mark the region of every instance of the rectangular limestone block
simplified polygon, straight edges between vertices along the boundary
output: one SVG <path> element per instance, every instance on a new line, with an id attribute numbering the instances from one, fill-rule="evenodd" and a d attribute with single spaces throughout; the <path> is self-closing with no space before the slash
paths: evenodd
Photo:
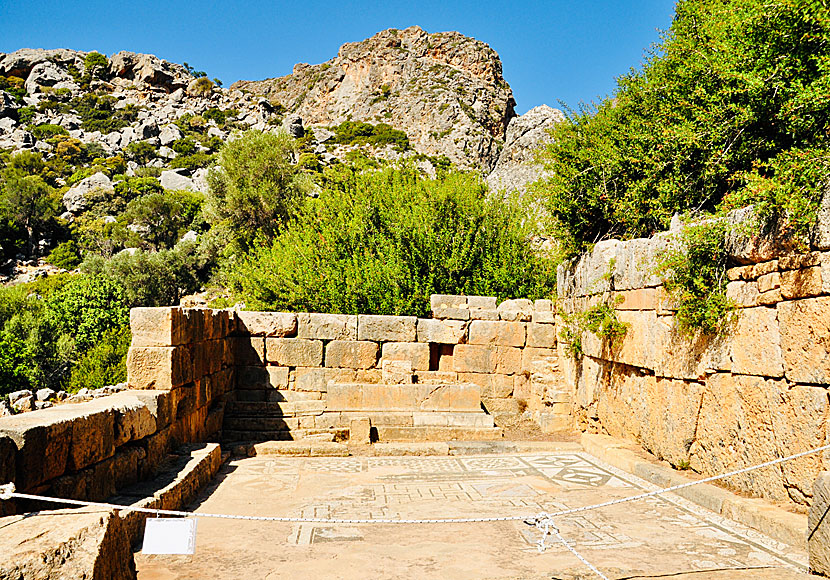
<path id="1" fill-rule="evenodd" d="M 130 391 L 125 391 L 107 397 L 107 404 L 114 410 L 113 443 L 116 448 L 132 441 L 136 441 L 155 433 L 158 428 L 155 415 L 148 404 Z"/>
<path id="2" fill-rule="evenodd" d="M 297 331 L 297 315 L 293 313 L 244 311 L 238 311 L 235 313 L 236 323 L 236 331 L 240 334 L 254 336 L 283 337 L 291 337 L 296 335 Z"/>
<path id="3" fill-rule="evenodd" d="M 298 338 L 325 340 L 344 340 L 353 341 L 358 339 L 358 327 L 357 316 L 353 315 L 313 313 L 302 313 L 298 315 Z"/>
<path id="4" fill-rule="evenodd" d="M 830 384 L 830 327 L 830 297 L 822 297 L 783 302 L 777 305 L 778 321 L 780 332 L 780 348 L 784 362 L 784 374 L 788 380 L 796 383 L 824 385 Z"/>
<path id="5" fill-rule="evenodd" d="M 367 369 L 375 367 L 378 357 L 379 347 L 377 343 L 368 341 L 355 341 L 333 340 L 326 346 L 325 359 L 325 366 L 330 367 L 360 369 Z"/>
<path id="6" fill-rule="evenodd" d="M 132 336 L 131 346 L 142 347 L 153 347 L 176 346 L 188 343 L 190 338 L 187 332 L 186 318 L 179 307 L 148 307 L 146 308 L 133 308 L 130 312 L 130 325 Z"/>
<path id="7" fill-rule="evenodd" d="M 555 324 L 556 320 L 556 312 L 552 311 L 544 311 L 534 310 L 532 317 L 532 322 L 539 324 Z"/>
<path id="8" fill-rule="evenodd" d="M 760 276 L 757 281 L 759 292 L 762 293 L 781 287 L 781 274 L 776 271 L 770 273 Z"/>
<path id="9" fill-rule="evenodd" d="M 468 323 L 464 321 L 460 320 L 419 319 L 417 319 L 417 341 L 424 343 L 455 344 L 466 342 Z"/>
<path id="10" fill-rule="evenodd" d="M 642 288 L 619 292 L 615 294 L 621 301 L 615 308 L 618 310 L 654 310 L 658 308 L 660 290 L 656 288 Z"/>
<path id="11" fill-rule="evenodd" d="M 533 312 L 533 303 L 527 299 L 515 299 L 511 300 L 506 300 L 499 304 L 497 309 L 501 320 L 510 321 L 531 321 Z"/>
<path id="12" fill-rule="evenodd" d="M 327 396 L 327 410 L 331 412 L 368 411 L 400 412 L 407 411 L 455 411 L 476 412 L 480 411 L 481 400 L 479 387 L 470 384 L 435 385 L 377 384 L 331 384 Z"/>
<path id="13" fill-rule="evenodd" d="M 289 368 L 284 366 L 270 366 L 244 366 L 238 367 L 237 384 L 237 389 L 250 390 L 273 389 L 283 389 L 287 388 L 289 380 Z"/>
<path id="14" fill-rule="evenodd" d="M 500 320 L 499 313 L 497 309 L 470 309 L 469 311 L 471 320 L 486 320 L 495 321 Z"/>
<path id="15" fill-rule="evenodd" d="M 477 345 L 456 345 L 454 349 L 453 358 L 454 370 L 457 372 L 515 374 L 521 371 L 522 349 L 513 347 L 504 347 Z"/>
<path id="16" fill-rule="evenodd" d="M 759 307 L 742 309 L 734 328 L 731 348 L 732 372 L 736 374 L 752 375 L 778 378 L 784 376 L 784 361 L 782 356 L 781 341 L 776 308 Z"/>
<path id="17" fill-rule="evenodd" d="M 482 397 L 499 398 L 509 397 L 514 392 L 514 376 L 510 375 L 475 373 L 458 373 L 458 382 L 463 383 L 470 383 L 478 386 Z M 515 375 L 515 377 L 524 377 L 524 375 Z"/>
<path id="18" fill-rule="evenodd" d="M 0 423 L 0 438 L 9 438 L 16 448 L 16 476 L 12 477 L 18 490 L 28 490 L 46 481 L 64 474 L 67 469 L 72 443 L 72 420 L 75 414 L 66 409 L 69 405 L 42 410 L 35 413 L 23 413 L 9 417 L 3 417 Z"/>
<path id="19" fill-rule="evenodd" d="M 758 283 L 755 281 L 748 282 L 737 280 L 727 283 L 726 292 L 727 298 L 732 299 L 739 308 L 749 308 L 759 305 L 759 299 L 760 293 L 758 287 Z"/>
<path id="20" fill-rule="evenodd" d="M 389 384 L 412 384 L 414 381 L 412 363 L 406 360 L 382 360 L 382 383 Z"/>
<path id="21" fill-rule="evenodd" d="M 382 366 L 389 362 L 402 362 L 409 363 L 410 375 L 412 371 L 429 370 L 430 366 L 430 349 L 428 344 L 420 343 L 410 343 L 388 342 L 383 344 L 382 353 Z"/>
<path id="22" fill-rule="evenodd" d="M 312 340 L 297 338 L 266 338 L 266 355 L 269 363 L 282 366 L 303 367 L 313 367 L 322 365 L 323 355 L 323 343 L 319 340 Z"/>
<path id="23" fill-rule="evenodd" d="M 360 417 L 356 418 L 351 418 L 349 425 L 349 444 L 365 444 L 367 445 L 371 443 L 371 420 L 367 417 Z"/>
<path id="24" fill-rule="evenodd" d="M 781 294 L 784 299 L 793 299 L 813 297 L 821 295 L 825 290 L 822 278 L 822 267 L 814 266 L 806 269 L 785 271 L 780 273 L 781 287 Z"/>
<path id="25" fill-rule="evenodd" d="M 193 380 L 193 367 L 190 354 L 190 349 L 184 346 L 175 347 L 131 347 L 128 352 L 127 361 L 127 381 L 131 389 L 146 389 L 169 390 Z"/>
<path id="26" fill-rule="evenodd" d="M 398 342 L 415 342 L 417 317 L 401 316 L 358 315 L 358 339 L 381 342 L 393 341 Z"/>
<path id="27" fill-rule="evenodd" d="M 356 371 L 352 369 L 326 368 L 316 367 L 297 367 L 292 373 L 290 386 L 296 391 L 317 392 L 325 393 L 330 383 L 341 383 L 352 382 L 356 380 Z"/>
<path id="28" fill-rule="evenodd" d="M 468 309 L 468 300 L 466 296 L 460 295 L 445 295 L 435 294 L 430 296 L 430 303 L 433 316 L 437 318 L 444 318 L 440 316 L 441 312 L 449 310 L 454 311 L 461 309 L 465 310 Z"/>
<path id="29" fill-rule="evenodd" d="M 264 365 L 266 361 L 265 352 L 265 338 L 261 337 L 235 337 L 227 340 L 232 341 L 233 347 L 234 365 Z"/>
<path id="30" fill-rule="evenodd" d="M 553 301 L 548 299 L 536 299 L 533 304 L 533 308 L 535 312 L 553 312 Z"/>
<path id="31" fill-rule="evenodd" d="M 809 564 L 810 571 L 821 576 L 830 576 L 830 520 L 826 517 L 830 509 L 830 471 L 820 471 L 813 485 L 813 500 L 809 509 L 807 534 L 808 542 Z"/>
<path id="32" fill-rule="evenodd" d="M 549 348 L 555 348 L 557 342 L 556 329 L 555 325 L 551 324 L 528 323 L 527 328 L 527 339 L 526 344 L 528 347 Z"/>
<path id="33" fill-rule="evenodd" d="M 526 338 L 526 326 L 524 322 L 489 321 L 478 320 L 470 322 L 468 341 L 469 344 L 524 347 Z"/>
<path id="34" fill-rule="evenodd" d="M 417 374 L 417 383 L 422 384 L 431 384 L 452 383 L 459 382 L 458 373 L 447 371 L 440 370 L 436 371 L 419 371 Z"/>
<path id="35" fill-rule="evenodd" d="M 467 306 L 472 310 L 497 310 L 497 297 L 481 296 L 467 296 Z"/>

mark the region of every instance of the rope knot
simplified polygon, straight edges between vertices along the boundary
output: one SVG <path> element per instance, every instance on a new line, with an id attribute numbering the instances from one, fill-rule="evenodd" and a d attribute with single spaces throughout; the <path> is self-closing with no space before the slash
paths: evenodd
<path id="1" fill-rule="evenodd" d="M 546 543 L 547 536 L 554 534 L 558 534 L 559 531 L 552 518 L 547 512 L 541 512 L 534 517 L 524 521 L 525 523 L 534 527 L 542 533 L 541 539 L 536 542 L 537 548 L 540 553 L 544 552 L 547 548 Z"/>
<path id="2" fill-rule="evenodd" d="M 10 500 L 15 492 L 16 490 L 15 484 L 12 482 L 4 485 L 0 485 L 0 500 Z"/>

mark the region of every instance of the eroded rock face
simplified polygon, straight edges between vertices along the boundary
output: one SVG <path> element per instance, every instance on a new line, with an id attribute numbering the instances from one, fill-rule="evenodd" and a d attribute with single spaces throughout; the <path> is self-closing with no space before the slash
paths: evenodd
<path id="1" fill-rule="evenodd" d="M 415 25 L 404 30 L 385 30 L 364 41 L 342 45 L 337 57 L 318 65 L 298 64 L 291 75 L 260 81 L 240 81 L 232 87 L 263 95 L 300 115 L 305 125 L 335 125 L 347 120 L 389 124 L 406 132 L 414 150 L 429 155 L 444 155 L 462 167 L 491 169 L 495 164 L 510 120 L 515 116 L 512 91 L 502 76 L 502 66 L 497 53 L 485 44 L 456 32 L 428 33 Z"/>
<path id="2" fill-rule="evenodd" d="M 33 68 L 40 63 L 51 62 L 63 65 L 74 64 L 79 70 L 83 70 L 83 61 L 87 53 L 68 49 L 55 49 L 51 50 L 23 48 L 0 57 L 0 75 L 7 76 L 16 76 L 24 79 L 28 77 Z"/>
<path id="3" fill-rule="evenodd" d="M 171 63 L 149 54 L 139 54 L 126 51 L 121 51 L 109 57 L 109 71 L 113 76 L 131 81 L 140 86 L 162 88 L 170 92 L 182 88 L 186 88 L 193 78 L 182 65 Z"/>
<path id="4" fill-rule="evenodd" d="M 93 580 L 132 580 L 136 578 L 135 565 L 129 541 L 122 520 L 113 512 L 90 508 L 76 510 L 70 509 L 38 512 L 34 515 L 10 516 L 0 519 L 4 532 L 0 537 L 0 578 L 20 580 L 60 580 L 74 578 Z"/>
<path id="5" fill-rule="evenodd" d="M 536 154 L 545 145 L 551 142 L 550 130 L 555 124 L 564 120 L 563 113 L 546 105 L 542 105 L 532 109 L 523 115 L 511 119 L 506 132 L 504 147 L 493 170 L 487 178 L 487 182 L 492 190 L 510 192 L 515 190 L 523 191 L 527 185 L 544 176 L 544 170 L 536 160 Z"/>

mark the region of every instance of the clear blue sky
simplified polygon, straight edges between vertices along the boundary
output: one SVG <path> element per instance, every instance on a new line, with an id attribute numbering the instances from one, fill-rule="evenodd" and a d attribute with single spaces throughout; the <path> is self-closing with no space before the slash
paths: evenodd
<path id="1" fill-rule="evenodd" d="M 455 30 L 488 43 L 501 55 L 505 78 L 513 89 L 520 113 L 543 102 L 555 107 L 560 100 L 572 107 L 612 92 L 615 77 L 640 64 L 645 52 L 670 25 L 675 0 L 540 0 L 536 1 L 394 0 L 373 3 L 367 0 L 307 1 L 205 0 L 199 2 L 171 0 L 0 0 L 0 52 L 10 52 L 19 48 L 70 48 L 111 54 L 120 50 L 150 53 L 174 62 L 185 62 L 223 80 L 226 86 L 239 79 L 256 80 L 290 73 L 295 62 L 320 63 L 334 56 L 342 43 L 364 39 L 385 28 L 403 28 L 416 24 L 430 32 Z"/>

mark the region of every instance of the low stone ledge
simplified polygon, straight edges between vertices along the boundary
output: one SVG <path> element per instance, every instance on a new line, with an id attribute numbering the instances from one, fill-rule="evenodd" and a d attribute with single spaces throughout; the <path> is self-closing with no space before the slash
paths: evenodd
<path id="1" fill-rule="evenodd" d="M 0 518 L 0 528 L 3 532 L 0 536 L 0 578 L 19 580 L 37 580 L 67 578 L 82 578 L 88 580 L 134 580 L 137 576 L 129 539 L 124 523 L 118 515 L 113 512 L 96 508 L 83 508 L 46 511 Z"/>

